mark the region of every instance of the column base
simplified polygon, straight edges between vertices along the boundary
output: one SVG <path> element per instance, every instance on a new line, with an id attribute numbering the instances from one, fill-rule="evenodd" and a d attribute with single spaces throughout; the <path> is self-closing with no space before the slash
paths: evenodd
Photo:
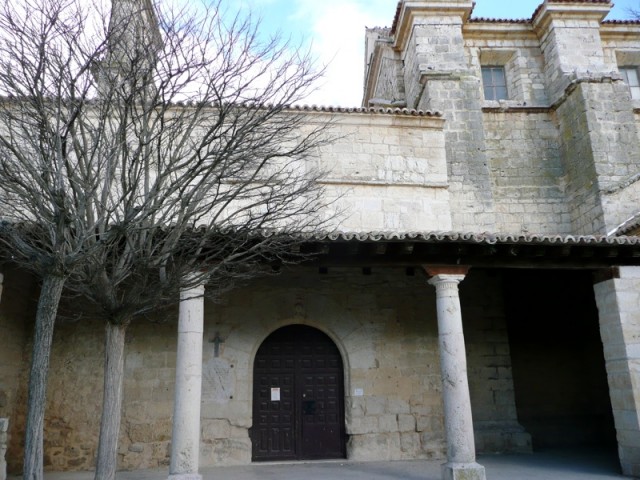
<path id="1" fill-rule="evenodd" d="M 202 480 L 202 476 L 200 474 L 196 473 L 183 473 L 179 474 L 169 474 L 168 479 L 169 480 Z"/>
<path id="2" fill-rule="evenodd" d="M 485 468 L 482 465 L 475 463 L 446 463 L 442 465 L 442 480 L 486 480 Z"/>

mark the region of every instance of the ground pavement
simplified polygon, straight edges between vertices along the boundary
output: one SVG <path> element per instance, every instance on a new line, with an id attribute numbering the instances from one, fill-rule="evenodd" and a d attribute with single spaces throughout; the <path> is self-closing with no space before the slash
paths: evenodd
<path id="1" fill-rule="evenodd" d="M 415 460 L 417 461 L 375 462 L 328 461 L 302 463 L 264 463 L 233 467 L 202 468 L 201 473 L 204 480 L 363 480 L 440 480 L 440 462 Z M 609 480 L 626 478 L 619 473 L 619 466 L 615 457 L 615 453 L 596 450 L 538 452 L 532 455 L 507 455 L 481 456 L 478 461 L 485 466 L 488 480 Z M 168 468 L 157 470 L 149 470 L 130 472 L 118 472 L 117 480 L 167 480 Z M 93 480 L 92 472 L 76 472 L 72 473 L 45 473 L 45 480 Z M 17 480 L 21 477 L 9 476 L 9 480 Z"/>

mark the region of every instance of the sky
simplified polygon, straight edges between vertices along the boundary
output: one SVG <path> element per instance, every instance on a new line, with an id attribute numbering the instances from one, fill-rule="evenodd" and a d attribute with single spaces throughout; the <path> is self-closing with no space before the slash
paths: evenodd
<path id="1" fill-rule="evenodd" d="M 261 28 L 267 33 L 279 32 L 285 36 L 309 45 L 319 64 L 328 65 L 325 77 L 305 103 L 318 105 L 352 107 L 360 106 L 362 96 L 364 69 L 364 27 L 391 26 L 398 0 L 222 0 L 232 7 L 238 5 L 261 17 Z M 542 0 L 476 0 L 473 17 L 508 18 L 530 18 Z M 640 8 L 640 0 L 614 0 L 614 6 L 607 19 L 623 19 L 629 17 L 628 8 Z"/>

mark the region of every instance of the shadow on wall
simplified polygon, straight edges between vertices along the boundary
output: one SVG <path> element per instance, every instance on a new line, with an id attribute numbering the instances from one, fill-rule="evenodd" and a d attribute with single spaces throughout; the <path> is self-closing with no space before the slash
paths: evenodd
<path id="1" fill-rule="evenodd" d="M 516 271 L 505 272 L 504 285 L 518 420 L 532 436 L 534 450 L 562 447 L 616 447 L 616 437 L 610 400 L 591 271 Z"/>

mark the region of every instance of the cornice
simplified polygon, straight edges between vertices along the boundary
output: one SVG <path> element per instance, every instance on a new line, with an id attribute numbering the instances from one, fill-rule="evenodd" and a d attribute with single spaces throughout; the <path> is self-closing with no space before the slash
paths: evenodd
<path id="1" fill-rule="evenodd" d="M 404 51 L 405 48 L 412 31 L 416 18 L 423 17 L 434 17 L 438 16 L 459 17 L 462 23 L 467 22 L 473 9 L 473 2 L 469 0 L 450 1 L 442 0 L 440 1 L 436 0 L 431 2 L 417 1 L 408 1 L 402 2 L 399 6 L 397 21 L 394 22 L 393 31 L 395 37 L 393 48 L 399 51 Z"/>
<path id="2" fill-rule="evenodd" d="M 537 37 L 530 22 L 492 21 L 478 21 L 475 19 L 463 25 L 463 36 L 466 38 L 481 39 L 485 38 L 492 39 L 514 39 L 537 40 Z"/>
<path id="3" fill-rule="evenodd" d="M 543 2 L 535 12 L 531 21 L 534 29 L 540 36 L 547 31 L 551 22 L 555 19 L 590 20 L 602 23 L 604 19 L 612 8 L 612 4 L 608 1 L 560 1 L 556 0 Z"/>

